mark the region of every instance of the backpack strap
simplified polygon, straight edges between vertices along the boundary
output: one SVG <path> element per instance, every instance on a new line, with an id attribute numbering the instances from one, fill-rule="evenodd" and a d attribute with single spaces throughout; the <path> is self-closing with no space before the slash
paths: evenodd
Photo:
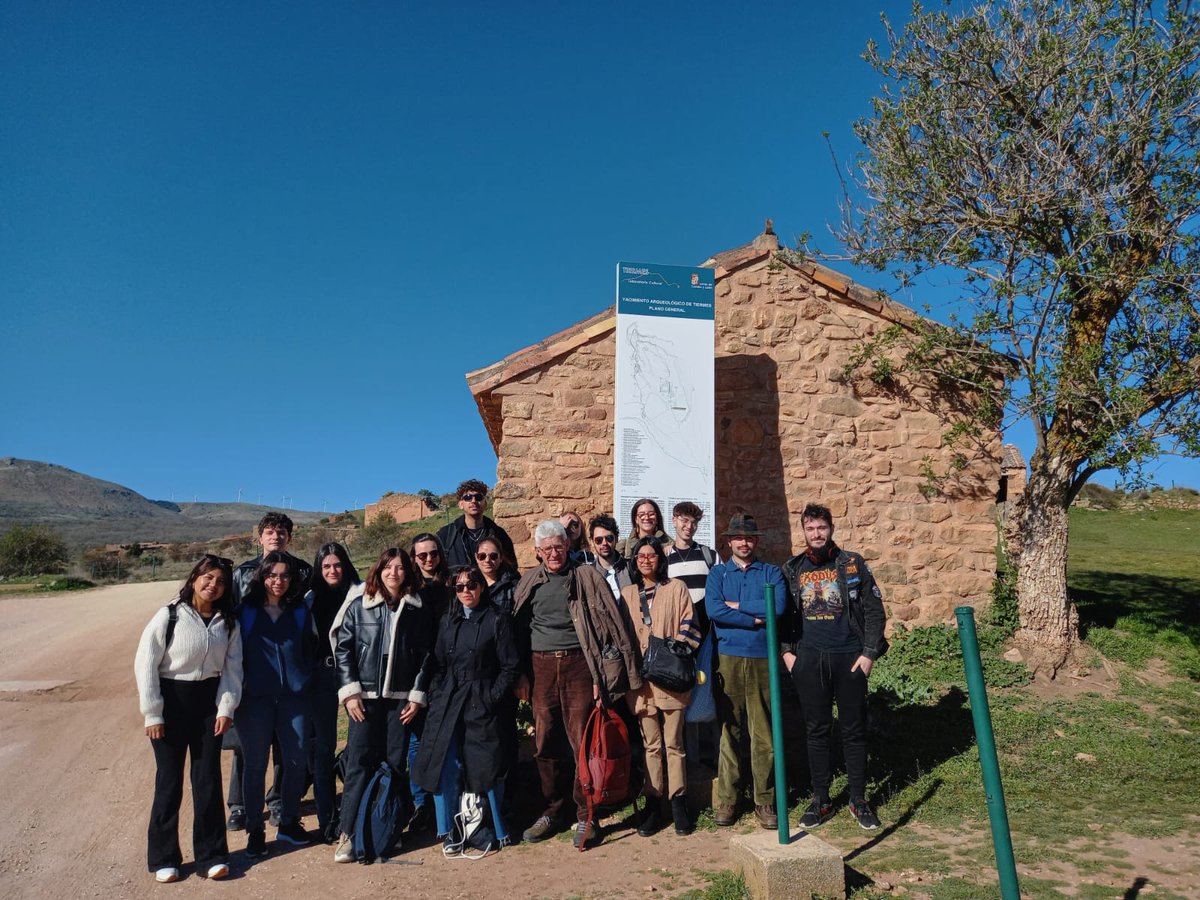
<path id="1" fill-rule="evenodd" d="M 167 608 L 168 612 L 168 619 L 164 641 L 164 652 L 171 646 L 178 621 L 178 606 L 179 600 L 175 600 L 168 604 Z"/>
<path id="2" fill-rule="evenodd" d="M 371 851 L 372 840 L 369 834 L 370 828 L 370 810 L 374 796 L 379 787 L 379 783 L 384 776 L 384 769 L 377 769 L 369 778 L 360 799 L 355 815 L 353 842 L 353 847 L 356 859 L 361 862 L 374 860 L 374 855 Z"/>
<path id="3" fill-rule="evenodd" d="M 647 593 L 644 587 L 639 587 L 638 591 L 643 623 L 647 628 L 651 627 L 652 622 L 647 597 Z"/>
<path id="4" fill-rule="evenodd" d="M 716 563 L 716 559 L 714 551 L 706 545 L 700 544 L 702 556 L 710 570 Z"/>

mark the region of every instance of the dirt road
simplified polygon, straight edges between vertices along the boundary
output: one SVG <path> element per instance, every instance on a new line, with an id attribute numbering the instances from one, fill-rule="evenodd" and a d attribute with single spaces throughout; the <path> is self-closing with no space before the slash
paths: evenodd
<path id="1" fill-rule="evenodd" d="M 454 898 L 498 893 L 516 897 L 645 896 L 650 890 L 669 895 L 703 882 L 697 871 L 729 868 L 728 833 L 699 833 L 680 839 L 670 829 L 648 840 L 629 829 L 612 830 L 601 846 L 580 855 L 564 840 L 512 847 L 484 861 L 444 860 L 436 845 L 407 850 L 403 856 L 422 865 L 334 865 L 331 848 L 320 845 L 285 852 L 274 847 L 270 858 L 250 866 L 242 853 L 244 833 L 230 835 L 232 885 L 210 884 L 195 874 L 190 850 L 190 800 L 185 797 L 180 836 L 185 858 L 184 881 L 172 886 L 155 885 L 145 866 L 145 832 L 155 769 L 138 710 L 132 663 L 140 632 L 155 610 L 170 597 L 175 584 L 122 585 L 72 594 L 0 597 L 0 897 L 115 897 L 214 896 L 215 891 L 242 898 L 365 896 L 396 893 L 425 898 Z M 315 829 L 315 817 L 304 822 Z"/>

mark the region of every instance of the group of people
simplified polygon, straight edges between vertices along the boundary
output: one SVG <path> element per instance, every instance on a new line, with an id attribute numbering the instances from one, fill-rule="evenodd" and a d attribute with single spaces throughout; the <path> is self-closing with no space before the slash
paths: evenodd
<path id="1" fill-rule="evenodd" d="M 309 844 L 298 808 L 311 776 L 320 838 L 334 845 L 335 862 L 354 861 L 354 821 L 369 779 L 383 761 L 404 780 L 412 801 L 409 831 L 432 825 L 449 846 L 456 840 L 455 817 L 463 791 L 478 797 L 499 844 L 512 842 L 504 788 L 518 759 L 517 702 L 530 703 L 542 810 L 520 835 L 527 842 L 543 841 L 573 822 L 574 845 L 581 848 L 597 840 L 596 825 L 587 815 L 575 761 L 587 718 L 596 703 L 611 707 L 625 718 L 636 741 L 646 801 L 637 832 L 652 836 L 671 822 L 680 836 L 694 830 L 687 803 L 687 715 L 692 692 L 668 689 L 644 677 L 643 661 L 653 638 L 696 651 L 705 640 L 715 647 L 709 678 L 721 731 L 713 805 L 719 827 L 737 822 L 742 785 L 749 786 L 757 821 L 776 829 L 766 616 L 779 617 L 782 660 L 795 682 L 805 722 L 813 798 L 801 824 L 813 829 L 830 817 L 830 734 L 834 702 L 838 707 L 852 814 L 864 829 L 880 825 L 866 798 L 866 695 L 871 666 L 885 648 L 883 600 L 864 559 L 835 545 L 830 510 L 812 504 L 802 512 L 805 548 L 780 569 L 755 555 L 761 533 L 752 515 L 736 513 L 725 532 L 728 560 L 693 539 L 704 512 L 691 501 L 673 507 L 670 538 L 659 505 L 649 498 L 634 503 L 625 541 L 613 516 L 597 515 L 586 524 L 573 511 L 538 523 L 532 535 L 537 564 L 519 575 L 512 541 L 484 512 L 488 486 L 473 479 L 458 485 L 459 520 L 379 554 L 363 582 L 341 544 L 322 545 L 311 566 L 287 552 L 293 525 L 287 516 L 271 512 L 258 525 L 260 556 L 239 565 L 209 553 L 198 560 L 176 597 L 153 617 L 142 635 L 135 664 L 141 707 L 158 768 L 148 834 L 148 866 L 160 883 L 179 879 L 178 819 L 186 755 L 191 754 L 194 853 L 198 872 L 214 879 L 229 874 L 226 830 L 247 830 L 246 856 L 267 856 L 265 803 L 279 842 Z M 336 805 L 335 759 L 340 706 L 348 713 L 341 804 Z M 222 745 L 236 752 L 225 821 L 219 756 Z M 265 791 L 270 754 L 275 760 L 272 791 Z M 774 586 L 774 609 L 764 605 L 767 584 Z M 740 771 L 746 743 L 750 762 L 748 778 Z"/>

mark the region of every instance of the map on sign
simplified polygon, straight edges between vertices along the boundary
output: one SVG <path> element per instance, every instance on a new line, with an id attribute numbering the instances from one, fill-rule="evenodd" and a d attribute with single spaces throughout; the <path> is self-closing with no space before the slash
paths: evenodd
<path id="1" fill-rule="evenodd" d="M 675 463 L 695 470 L 705 477 L 712 476 L 713 451 L 711 423 L 702 418 L 712 416 L 712 403 L 697 405 L 697 395 L 704 392 L 696 383 L 695 369 L 690 376 L 687 360 L 680 358 L 672 331 L 678 336 L 679 321 L 667 319 L 639 319 L 628 324 L 624 332 L 624 349 L 628 367 L 628 391 L 618 412 L 620 426 L 632 428 L 649 438 L 657 450 Z"/>
<path id="2" fill-rule="evenodd" d="M 614 515 L 624 524 L 635 502 L 644 496 L 658 501 L 669 526 L 670 509 L 683 499 L 698 504 L 705 513 L 696 538 L 710 545 L 714 499 L 714 334 L 713 271 L 706 269 L 622 263 L 618 265 L 616 409 Z"/>

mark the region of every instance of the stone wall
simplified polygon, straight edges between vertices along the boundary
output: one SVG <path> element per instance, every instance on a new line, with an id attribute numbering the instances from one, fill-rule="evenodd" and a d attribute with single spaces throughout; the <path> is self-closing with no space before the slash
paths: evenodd
<path id="1" fill-rule="evenodd" d="M 1000 477 L 998 432 L 969 459 L 967 468 L 932 494 L 924 474 L 928 457 L 937 471 L 949 465 L 953 452 L 941 444 L 946 421 L 963 397 L 944 397 L 920 384 L 899 382 L 886 392 L 866 379 L 847 380 L 843 367 L 861 341 L 890 324 L 887 313 L 846 299 L 845 284 L 828 286 L 807 272 L 763 261 L 718 278 L 716 286 L 716 429 L 718 533 L 735 511 L 751 511 L 766 531 L 759 555 L 778 564 L 803 544 L 799 516 L 806 502 L 822 502 L 834 512 L 838 542 L 865 555 L 878 577 L 893 622 L 947 621 L 958 604 L 986 604 L 995 568 L 995 496 Z M 503 433 L 499 443 L 494 515 L 513 537 L 523 566 L 532 564 L 531 529 L 540 519 L 571 509 L 585 520 L 611 506 L 615 331 L 609 327 L 565 353 L 496 386 L 491 393 L 501 404 Z M 626 531 L 628 510 L 616 516 Z"/>
<path id="2" fill-rule="evenodd" d="M 366 504 L 364 512 L 364 525 L 370 525 L 381 513 L 390 513 L 397 523 L 404 523 L 423 518 L 432 514 L 421 499 L 411 495 L 395 493 L 386 495 L 374 504 Z"/>

